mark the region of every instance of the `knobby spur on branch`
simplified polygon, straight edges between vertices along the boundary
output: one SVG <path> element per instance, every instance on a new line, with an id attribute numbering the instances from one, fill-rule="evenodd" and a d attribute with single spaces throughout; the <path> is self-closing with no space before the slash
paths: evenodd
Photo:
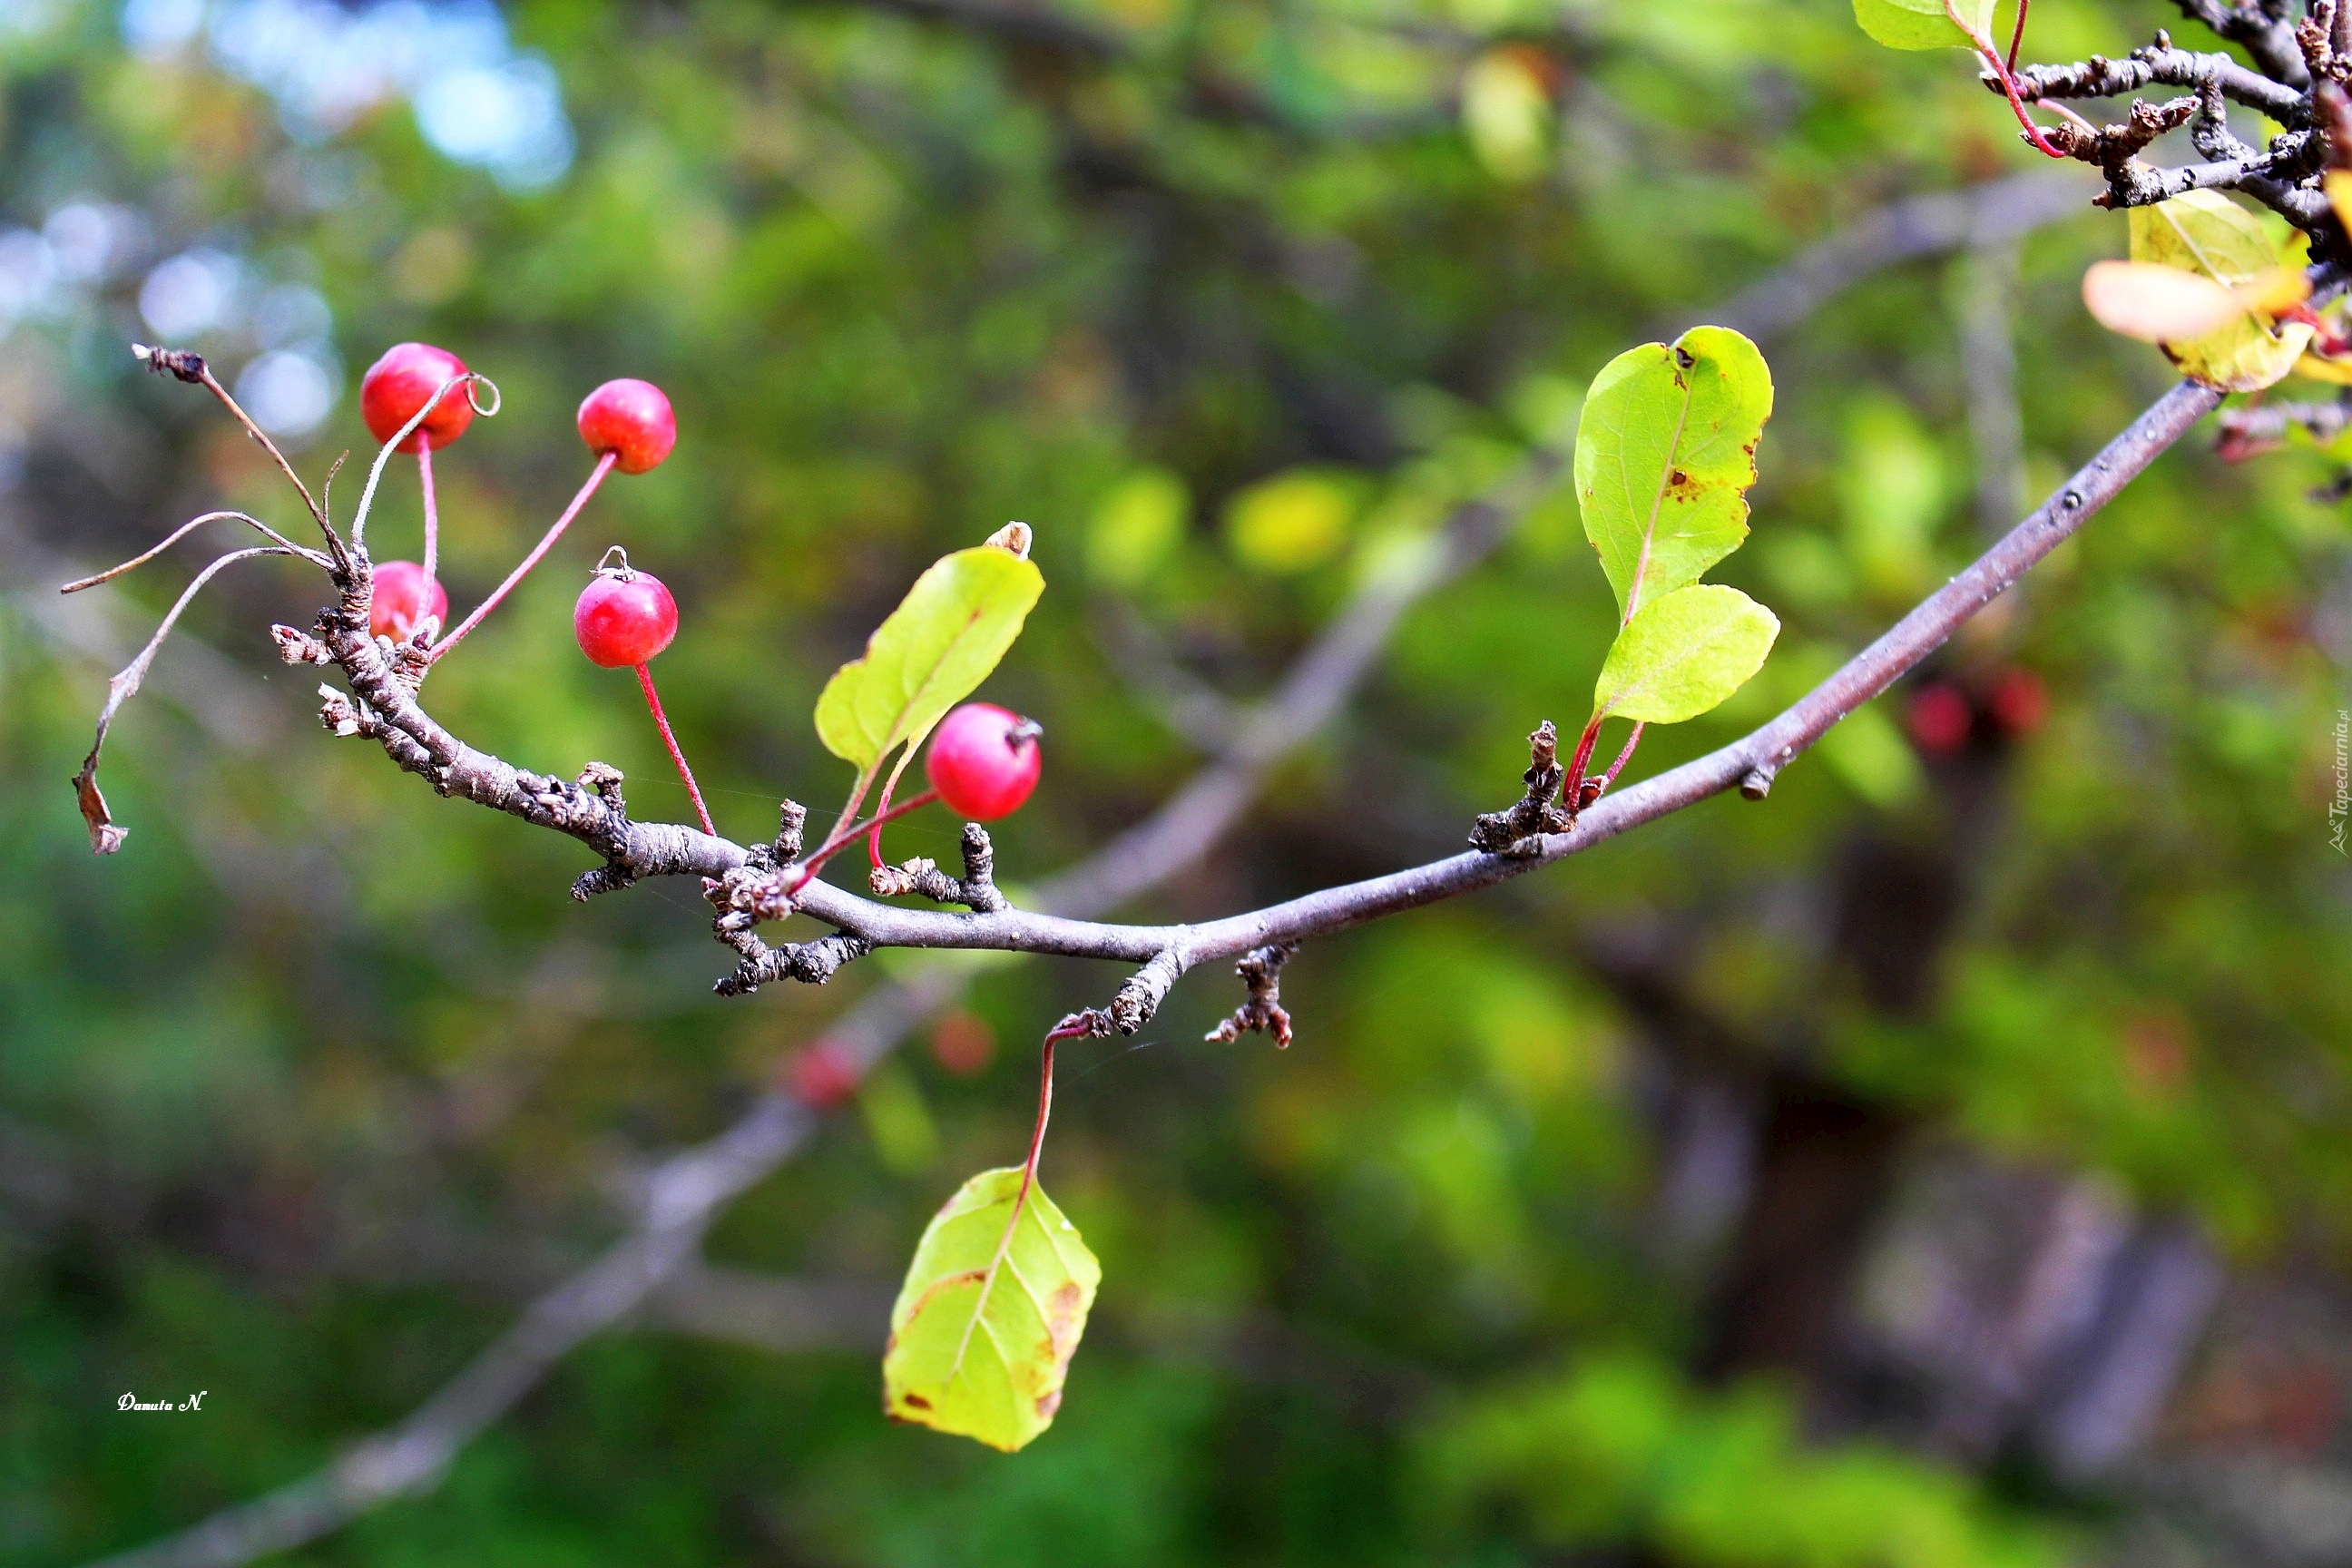
<path id="1" fill-rule="evenodd" d="M 591 760 L 571 779 L 529 772 L 467 744 L 432 718 L 421 700 L 426 678 L 550 552 L 610 473 L 643 474 L 667 458 L 678 435 L 668 400 L 647 382 L 614 379 L 588 395 L 577 420 L 594 467 L 545 534 L 484 601 L 446 631 L 433 457 L 499 406 L 496 386 L 448 351 L 414 342 L 391 348 L 363 378 L 362 413 L 380 445 L 346 529 L 331 510 L 337 460 L 316 495 L 194 353 L 137 346 L 150 368 L 209 391 L 275 460 L 320 535 L 310 546 L 241 511 L 200 515 L 141 556 L 64 591 L 107 583 L 206 522 L 238 521 L 268 541 L 224 553 L 199 572 L 138 657 L 111 680 L 92 747 L 73 781 L 94 850 L 110 855 L 125 843 L 97 782 L 105 735 L 187 603 L 217 572 L 250 556 L 294 556 L 322 572 L 335 597 L 309 630 L 269 628 L 287 663 L 332 668 L 320 718 L 334 735 L 368 739 L 436 790 L 576 837 L 599 858 L 572 889 L 583 900 L 653 877 L 698 876 L 735 964 L 715 989 L 736 996 L 783 979 L 816 984 L 878 947 L 983 949 L 1104 959 L 1137 966 L 1105 1005 L 1076 1008 L 1044 1034 L 1036 1117 L 1024 1162 L 975 1175 L 940 1209 L 921 1238 L 893 1314 L 884 1371 L 887 1414 L 1014 1450 L 1050 1425 L 1101 1275 L 1078 1232 L 1038 1184 L 1058 1041 L 1138 1030 L 1187 971 L 1205 962 L 1234 962 L 1247 997 L 1210 1038 L 1293 1033 L 1278 992 L 1281 969 L 1307 939 L 1503 881 L 1730 787 L 1761 800 L 1779 771 L 2011 585 L 2232 393 L 2259 391 L 2294 373 L 2347 388 L 2334 404 L 2276 404 L 2222 416 L 2222 454 L 2242 458 L 2292 437 L 2334 442 L 2352 421 L 2352 335 L 2336 303 L 2352 261 L 2352 6 L 2315 0 L 2299 19 L 2272 0 L 2179 0 L 2179 9 L 2244 48 L 2255 64 L 2179 49 L 2163 31 L 2124 60 L 2021 65 L 2026 4 L 2005 46 L 1992 34 L 1993 0 L 1853 0 L 1862 28 L 1895 48 L 1969 48 L 2038 151 L 2095 164 L 2107 183 L 2096 204 L 2126 212 L 2131 258 L 2094 265 L 2083 279 L 2085 307 L 2111 330 L 2159 345 L 2185 376 L 2022 522 L 1795 704 L 1738 742 L 1618 790 L 1647 726 L 1691 720 L 1717 707 L 1762 667 L 1780 628 L 1771 610 L 1703 576 L 1743 542 L 1773 386 L 1762 354 L 1739 332 L 1709 326 L 1622 353 L 1592 380 L 1576 425 L 1572 476 L 1583 524 L 1621 611 L 1586 719 L 1570 744 L 1549 719 L 1534 728 L 1520 799 L 1474 822 L 1465 853 L 1209 922 L 1158 927 L 1067 919 L 1017 909 L 998 888 L 986 823 L 1020 809 L 1042 777 L 1045 731 L 1031 719 L 971 698 L 1012 647 L 1045 586 L 1019 521 L 934 563 L 818 698 L 816 733 L 856 775 L 832 826 L 812 846 L 803 806 L 785 800 L 772 837 L 746 846 L 719 835 L 664 712 L 649 666 L 681 630 L 681 609 L 662 582 L 613 545 L 577 599 L 573 636 L 593 663 L 633 671 L 696 812 L 696 826 L 632 820 L 618 770 Z M 380 485 L 395 454 L 415 458 L 425 520 L 421 562 L 374 558 L 366 533 Z M 960 877 L 919 858 L 892 865 L 881 847 L 888 823 L 934 803 L 965 818 Z M 2069 105 L 2161 86 L 2179 94 L 2101 126 Z M 820 877 L 829 861 L 865 838 L 870 899 Z M 2158 136 L 2186 127 L 2201 163 L 2165 169 L 2144 160 Z M 814 940 L 770 944 L 759 928 L 799 913 L 833 929 Z M 2279 127 L 2260 150 L 2230 130 L 2231 103 Z M 900 799 L 898 786 L 919 752 L 929 788 Z M 1599 748 L 1612 720 L 1625 726 L 1612 760 Z"/>

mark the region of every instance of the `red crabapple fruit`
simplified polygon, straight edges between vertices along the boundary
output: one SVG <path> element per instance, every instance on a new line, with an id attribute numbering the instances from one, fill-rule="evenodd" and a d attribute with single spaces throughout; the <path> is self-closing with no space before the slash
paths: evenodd
<path id="1" fill-rule="evenodd" d="M 408 640 L 427 617 L 446 623 L 449 598 L 438 581 L 428 584 L 422 565 L 406 560 L 394 560 L 379 563 L 374 566 L 370 629 L 374 635 L 391 637 L 396 643 Z"/>
<path id="2" fill-rule="evenodd" d="M 463 362 L 448 351 L 420 342 L 404 342 L 388 349 L 363 375 L 361 390 L 362 417 L 379 443 L 391 439 L 432 397 L 447 380 L 468 374 Z M 460 385 L 445 394 L 399 449 L 411 453 L 446 447 L 465 432 L 476 414 L 466 387 Z"/>
<path id="3" fill-rule="evenodd" d="M 1032 721 L 992 703 L 967 703 L 951 711 L 940 724 L 931 742 L 926 766 L 930 784 L 951 811 L 974 821 L 992 821 L 1013 813 L 1026 801 L 1037 783 L 1042 766 L 1041 729 Z"/>
<path id="4" fill-rule="evenodd" d="M 621 473 L 642 474 L 657 466 L 670 454 L 677 438 L 677 425 L 670 403 L 658 387 L 641 380 L 620 377 L 599 385 L 580 405 L 576 422 L 583 442 L 599 457 L 612 454 Z"/>
<path id="5" fill-rule="evenodd" d="M 582 651 L 593 662 L 604 668 L 633 668 L 646 664 L 667 647 L 678 629 L 678 610 L 667 588 L 651 574 L 629 568 L 625 562 L 619 568 L 600 568 L 576 600 L 574 618 L 575 636 Z"/>

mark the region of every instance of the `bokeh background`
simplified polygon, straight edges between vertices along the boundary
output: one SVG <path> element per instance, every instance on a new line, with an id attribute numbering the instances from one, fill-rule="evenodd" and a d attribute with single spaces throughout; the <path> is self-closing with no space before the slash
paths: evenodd
<path id="1" fill-rule="evenodd" d="M 475 743 L 548 772 L 616 763 L 639 816 L 686 816 L 631 681 L 578 656 L 565 617 L 590 563 L 614 542 L 677 590 L 685 626 L 659 674 L 723 829 L 762 839 L 785 794 L 828 812 L 848 780 L 809 726 L 815 690 L 933 555 L 1026 519 L 1050 591 L 986 694 L 1045 725 L 1045 784 L 997 837 L 1002 878 L 1034 881 L 1150 813 L 1352 591 L 1553 431 L 1610 354 L 1703 319 L 1823 240 L 1862 234 L 1841 286 L 1782 311 L 1765 344 L 1779 386 L 1749 547 L 1717 573 L 1779 609 L 1787 630 L 1748 694 L 1643 745 L 1636 777 L 1738 734 L 1874 635 L 2168 384 L 2161 357 L 2090 326 L 2075 286 L 2123 226 L 2035 162 L 1961 56 L 1879 50 L 1838 0 L 0 0 L 0 1563 L 50 1568 L 129 1547 L 305 1473 L 423 1401 L 543 1289 L 620 1232 L 649 1163 L 725 1126 L 899 957 L 733 1003 L 690 886 L 571 903 L 576 845 L 447 801 L 314 721 L 316 676 L 277 664 L 267 624 L 309 622 L 320 588 L 289 563 L 238 567 L 196 605 L 109 747 L 122 854 L 93 858 L 67 788 L 110 674 L 205 557 L 196 541 L 114 586 L 61 602 L 53 590 L 217 504 L 299 521 L 257 453 L 199 392 L 138 374 L 130 340 L 200 349 L 312 474 L 357 444 L 357 375 L 391 342 L 438 342 L 499 383 L 506 408 L 442 456 L 446 574 L 461 610 L 503 574 L 586 472 L 571 411 L 608 375 L 664 384 L 682 437 L 658 472 L 611 481 L 545 567 L 432 682 L 432 707 Z M 1196 974 L 1141 1037 L 1067 1052 L 1046 1175 L 1107 1272 L 1056 1427 L 1017 1458 L 883 1421 L 875 1354 L 889 1295 L 926 1216 L 966 1174 L 1021 1152 L 1041 1029 L 1118 975 L 1058 961 L 990 964 L 710 1236 L 734 1308 L 600 1334 L 460 1457 L 446 1480 L 297 1554 L 317 1564 L 1643 1564 L 1680 1568 L 2350 1563 L 2351 875 L 2329 839 L 2352 630 L 2352 548 L 2324 452 L 2223 466 L 2195 437 L 1916 677 L 1787 771 L 1765 805 L 1721 798 L 1508 887 L 1308 947 L 1286 976 L 1298 1042 L 1201 1043 L 1239 987 Z M 1134 914 L 1206 916 L 1444 853 L 1516 791 L 1534 721 L 1581 719 L 1612 605 L 1564 492 L 1524 510 L 1496 556 L 1412 610 L 1356 700 L 1277 771 L 1239 830 Z M 2221 47 L 2166 4 L 2045 0 L 2028 58 L 2119 55 L 2159 27 Z M 1974 216 L 1904 245 L 1882 215 L 1943 191 Z M 400 464 L 371 539 L 414 555 L 418 495 Z M 952 855 L 936 812 L 894 830 L 893 852 Z M 206 1388 L 201 1416 L 113 1408 Z"/>

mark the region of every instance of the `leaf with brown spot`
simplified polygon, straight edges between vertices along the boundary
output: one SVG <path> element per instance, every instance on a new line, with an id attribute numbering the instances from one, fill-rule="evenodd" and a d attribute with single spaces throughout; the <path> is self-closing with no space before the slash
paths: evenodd
<path id="1" fill-rule="evenodd" d="M 968 1436 L 1007 1451 L 1018 1450 L 1047 1428 L 1059 1406 L 1066 1370 L 1083 1335 L 1100 1275 L 1099 1266 L 1071 1223 L 1035 1184 L 1021 1202 L 1022 1169 L 1015 1165 L 973 1176 L 936 1215 L 923 1234 L 892 1315 L 890 1342 L 883 1362 L 885 1411 L 891 1418 Z"/>
<path id="2" fill-rule="evenodd" d="M 1604 367 L 1591 385 L 1577 435 L 1573 478 L 1587 535 L 1598 552 L 1625 619 L 1651 600 L 1689 584 L 1741 544 L 1748 533 L 1748 490 L 1758 479 L 1754 454 L 1774 402 L 1769 369 L 1752 342 L 1728 329 L 1700 326 L 1673 344 L 1652 343 L 1625 352 Z"/>

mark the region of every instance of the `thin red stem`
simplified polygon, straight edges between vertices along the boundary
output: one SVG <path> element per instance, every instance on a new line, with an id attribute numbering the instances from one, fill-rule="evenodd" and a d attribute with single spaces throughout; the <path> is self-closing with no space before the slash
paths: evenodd
<path id="1" fill-rule="evenodd" d="M 882 827 L 889 818 L 890 812 L 891 792 L 896 783 L 896 775 L 887 781 L 877 805 L 877 814 L 867 837 L 871 866 L 877 870 L 882 869 L 885 864 L 880 849 Z"/>
<path id="2" fill-rule="evenodd" d="M 436 661 L 458 644 L 501 602 L 552 547 L 614 467 L 618 455 L 609 452 L 602 456 L 586 481 L 542 539 L 494 592 L 432 650 L 431 658 Z"/>
<path id="3" fill-rule="evenodd" d="M 705 833 L 716 837 L 716 832 L 698 787 L 667 720 L 647 664 L 638 664 L 635 668 L 659 733 L 690 795 L 697 816 Z"/>
<path id="4" fill-rule="evenodd" d="M 1613 784 L 1633 755 L 1644 731 L 1646 722 L 1637 721 L 1621 752 L 1601 780 L 1599 794 L 1604 794 Z"/>
<path id="5" fill-rule="evenodd" d="M 1563 789 L 1563 805 L 1572 818 L 1579 808 L 1577 803 L 1586 769 L 1594 750 L 1603 720 L 1602 716 L 1594 716 L 1582 732 L 1568 770 Z"/>
<path id="6" fill-rule="evenodd" d="M 437 569 L 437 509 L 430 444 L 423 443 L 417 454 L 423 499 L 424 532 L 423 556 L 424 602 L 429 605 Z"/>
<path id="7" fill-rule="evenodd" d="M 862 835 L 889 821 L 902 817 L 940 799 L 937 790 L 928 790 L 863 822 L 856 823 L 837 830 L 801 862 L 802 873 L 786 893 L 787 898 L 795 894 L 811 880 L 830 858 Z"/>
<path id="8" fill-rule="evenodd" d="M 2019 15 L 2008 60 L 1990 37 L 1967 26 L 1958 15 L 1953 0 L 1945 0 L 1945 11 L 1949 20 L 1959 29 L 1993 71 L 2030 142 L 2051 158 L 2063 158 L 2068 154 L 2049 142 L 2042 129 L 2031 117 L 2019 92 L 2014 73 L 2014 58 L 2023 33 L 2025 3 L 2021 0 Z"/>
<path id="9" fill-rule="evenodd" d="M 1086 1037 L 1091 1031 L 1074 1014 L 1045 1036 L 1042 1053 L 1039 1100 L 1031 1145 L 1004 1232 L 982 1279 L 971 1321 L 967 1323 L 947 1381 L 951 1383 L 961 1371 L 973 1331 L 985 1311 L 988 1299 L 1007 1258 L 1027 1198 L 1034 1186 L 1050 1115 L 1055 1044 L 1058 1040 Z"/>

